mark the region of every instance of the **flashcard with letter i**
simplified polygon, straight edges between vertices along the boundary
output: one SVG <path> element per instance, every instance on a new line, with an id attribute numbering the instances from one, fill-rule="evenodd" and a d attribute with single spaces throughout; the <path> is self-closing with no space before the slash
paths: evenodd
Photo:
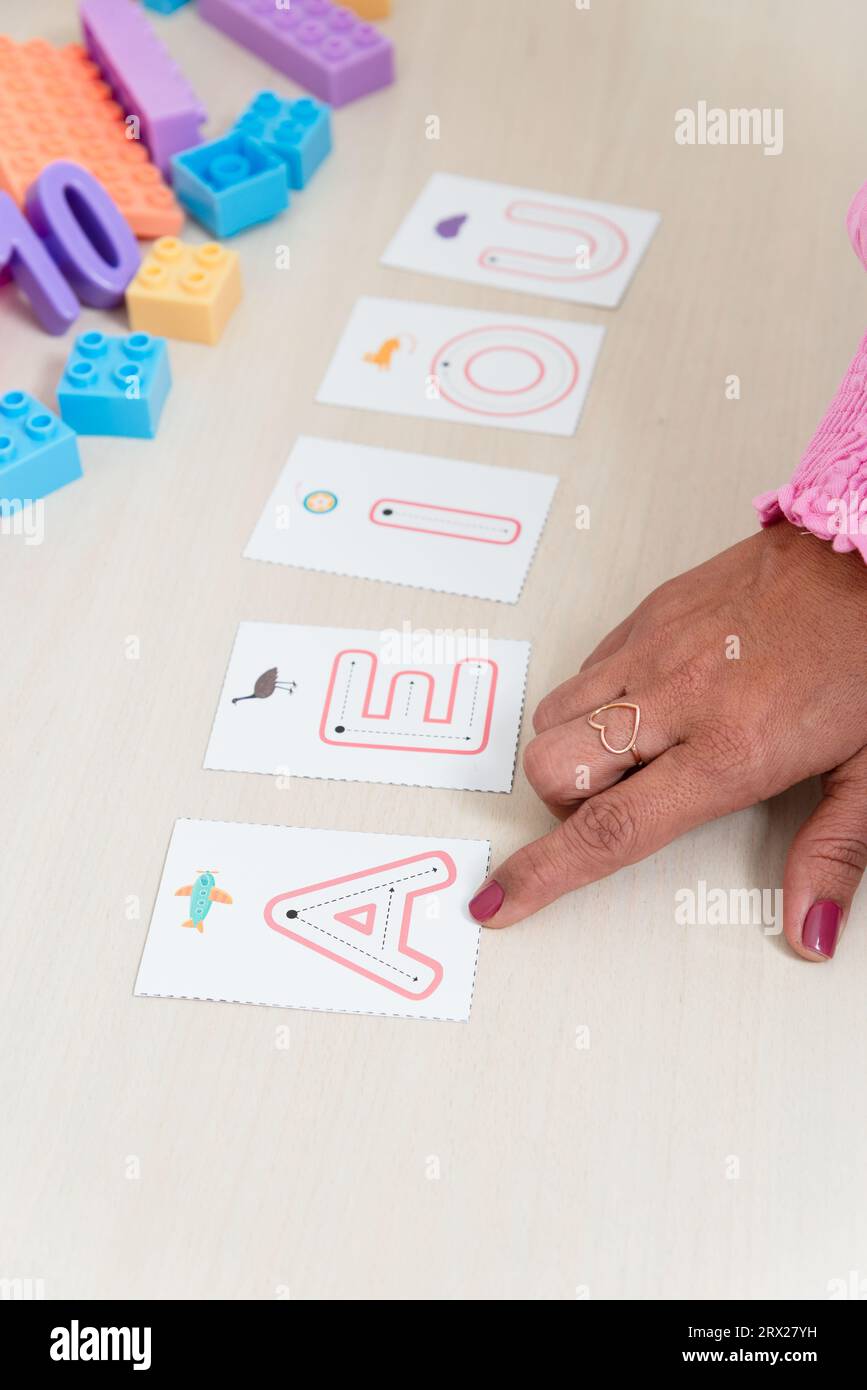
<path id="1" fill-rule="evenodd" d="M 661 220 L 657 212 L 585 200 L 445 173 L 433 174 L 382 256 L 384 265 L 555 299 L 604 307 L 618 305 Z"/>
<path id="2" fill-rule="evenodd" d="M 298 439 L 244 553 L 250 558 L 513 603 L 517 601 L 544 524 L 558 479 L 548 475 L 308 437 Z"/>
<path id="3" fill-rule="evenodd" d="M 134 994 L 459 1021 L 469 1018 L 481 930 L 468 914 L 466 903 L 489 869 L 489 844 L 484 841 L 406 836 L 179 819 L 172 834 L 135 987 Z"/>
<path id="4" fill-rule="evenodd" d="M 203 766 L 212 769 L 508 793 L 511 788 L 523 705 L 529 643 L 488 637 L 485 631 L 401 629 L 380 631 L 306 627 L 246 621 L 239 626 Z"/>

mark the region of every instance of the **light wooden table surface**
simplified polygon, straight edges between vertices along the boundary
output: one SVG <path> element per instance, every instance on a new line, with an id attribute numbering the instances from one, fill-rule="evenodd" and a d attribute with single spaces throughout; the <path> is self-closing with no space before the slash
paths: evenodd
<path id="1" fill-rule="evenodd" d="M 353 626 L 487 627 L 492 636 L 532 638 L 529 708 L 652 586 L 750 532 L 752 493 L 785 480 L 841 376 L 867 320 L 867 284 L 844 235 L 846 203 L 867 172 L 862 134 L 867 12 L 854 0 L 594 0 L 586 12 L 563 0 L 394 0 L 399 76 L 394 88 L 336 113 L 336 152 L 285 218 L 239 238 L 246 297 L 219 348 L 172 344 L 175 388 L 157 443 L 86 439 L 84 480 L 50 500 L 43 545 L 2 537 L 3 632 L 0 916 L 2 1180 L 0 1184 L 0 1276 L 43 1279 L 45 1295 L 186 1298 L 516 1298 L 827 1297 L 830 1280 L 867 1276 L 865 1056 L 866 895 L 832 966 L 810 968 L 757 926 L 681 927 L 674 920 L 677 889 L 778 887 L 788 840 L 816 794 L 810 786 L 714 825 L 505 934 L 484 934 L 472 1019 L 468 1027 L 132 997 L 132 988 L 172 823 L 180 816 L 491 838 L 496 860 L 545 828 L 548 818 L 519 774 L 510 797 L 302 780 L 281 791 L 269 777 L 203 771 L 202 758 L 233 637 L 240 618 Z M 521 602 L 514 607 L 245 561 L 240 554 L 292 442 L 300 432 L 557 473 L 562 482 Z M 604 323 L 609 333 L 574 440 L 317 407 L 313 396 L 355 298 L 362 292 Z M 662 211 L 663 224 L 618 311 L 592 310 L 383 269 L 377 257 L 430 172 L 437 168 Z M 292 86 L 198 18 L 192 8 L 157 24 L 221 131 L 258 88 Z M 784 151 L 678 146 L 673 113 L 697 103 L 784 108 Z M 0 310 L 1 388 L 24 387 L 50 402 L 70 342 L 41 334 L 5 292 Z M 65 42 L 78 37 L 73 3 L 1 0 L 0 30 Z M 124 316 L 84 312 L 80 325 L 119 328 Z M 292 271 L 275 269 L 276 244 L 291 245 Z M 574 529 L 576 505 L 590 504 L 591 530 Z M 741 377 L 741 399 L 725 399 L 728 374 Z M 440 141 L 424 138 L 429 114 L 441 118 Z"/>

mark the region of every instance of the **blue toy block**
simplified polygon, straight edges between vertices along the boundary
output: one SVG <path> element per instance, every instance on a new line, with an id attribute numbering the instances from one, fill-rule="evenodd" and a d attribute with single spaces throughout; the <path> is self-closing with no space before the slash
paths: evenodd
<path id="1" fill-rule="evenodd" d="M 19 511 L 30 502 L 40 499 L 82 476 L 82 471 L 75 434 L 35 398 L 20 390 L 13 390 L 0 397 L 0 515 L 8 516 Z"/>
<path id="2" fill-rule="evenodd" d="M 143 0 L 144 5 L 151 10 L 164 14 L 169 14 L 173 13 L 189 1 L 187 0 Z"/>
<path id="3" fill-rule="evenodd" d="M 260 142 L 274 155 L 286 162 L 290 188 L 303 189 L 332 148 L 330 108 L 309 98 L 292 101 L 282 99 L 270 91 L 262 91 L 254 98 L 236 123 L 236 129 Z"/>
<path id="4" fill-rule="evenodd" d="M 172 179 L 175 193 L 190 213 L 208 229 L 214 237 L 227 237 L 258 223 L 269 220 L 288 206 L 289 192 L 286 165 L 257 141 L 238 131 L 232 131 L 228 135 L 172 156 Z"/>
<path id="5" fill-rule="evenodd" d="M 122 337 L 110 337 L 94 330 L 77 337 L 57 391 L 58 402 L 62 419 L 79 434 L 150 438 L 155 435 L 166 397 L 171 386 L 171 376 L 165 339 L 138 332 Z"/>

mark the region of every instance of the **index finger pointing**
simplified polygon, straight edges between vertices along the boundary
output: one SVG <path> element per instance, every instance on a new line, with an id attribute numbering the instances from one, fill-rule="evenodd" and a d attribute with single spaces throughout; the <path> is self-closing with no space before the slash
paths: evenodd
<path id="1" fill-rule="evenodd" d="M 721 801 L 720 788 L 709 779 L 706 770 L 686 742 L 672 748 L 630 778 L 587 800 L 568 818 L 544 836 L 523 847 L 499 866 L 470 902 L 470 911 L 476 920 L 497 928 L 513 925 L 568 892 L 602 878 L 657 851 L 688 830 L 735 807 Z"/>

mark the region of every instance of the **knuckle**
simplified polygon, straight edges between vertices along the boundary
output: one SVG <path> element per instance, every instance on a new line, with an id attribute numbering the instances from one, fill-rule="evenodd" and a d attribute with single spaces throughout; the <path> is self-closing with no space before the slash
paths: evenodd
<path id="1" fill-rule="evenodd" d="M 847 883 L 857 883 L 867 866 L 867 843 L 857 836 L 838 835 L 812 838 L 805 844 L 805 849 L 811 860 L 820 864 L 829 875 Z"/>
<path id="2" fill-rule="evenodd" d="M 570 881 L 571 859 L 557 845 L 555 839 L 549 835 L 526 846 L 521 857 L 520 868 L 520 880 L 523 890 L 536 901 L 547 902 L 552 896 L 552 886 L 557 884 L 560 889 Z"/>
<path id="3" fill-rule="evenodd" d="M 703 721 L 695 727 L 693 743 L 696 757 L 706 774 L 716 779 L 741 778 L 745 770 L 752 767 L 756 757 L 755 739 L 742 725 L 725 720 Z"/>
<path id="4" fill-rule="evenodd" d="M 528 781 L 537 793 L 550 794 L 560 786 L 563 780 L 552 740 L 539 736 L 530 741 L 526 746 L 523 753 L 523 768 Z"/>
<path id="5" fill-rule="evenodd" d="M 673 597 L 673 591 L 676 587 L 676 579 L 667 579 L 650 591 L 638 606 L 637 612 L 644 615 L 650 612 L 659 612 L 666 607 Z"/>
<path id="6" fill-rule="evenodd" d="M 556 722 L 554 697 L 549 694 L 544 697 L 536 707 L 532 717 L 533 727 L 536 733 L 542 732 Z"/>
<path id="7" fill-rule="evenodd" d="M 525 746 L 522 757 L 522 763 L 525 775 L 532 786 L 537 790 L 543 778 L 543 762 L 547 764 L 547 758 L 543 753 L 540 739 L 536 737 Z"/>
<path id="8" fill-rule="evenodd" d="M 693 704 L 696 700 L 706 696 L 709 683 L 709 675 L 706 661 L 700 657 L 692 655 L 684 659 L 678 661 L 668 673 L 668 683 L 675 702 L 680 705 Z"/>
<path id="9" fill-rule="evenodd" d="M 636 851 L 639 827 L 634 814 L 625 798 L 615 795 L 591 798 L 564 826 L 575 845 L 577 853 L 583 858 L 592 862 L 611 859 L 628 860 Z"/>

